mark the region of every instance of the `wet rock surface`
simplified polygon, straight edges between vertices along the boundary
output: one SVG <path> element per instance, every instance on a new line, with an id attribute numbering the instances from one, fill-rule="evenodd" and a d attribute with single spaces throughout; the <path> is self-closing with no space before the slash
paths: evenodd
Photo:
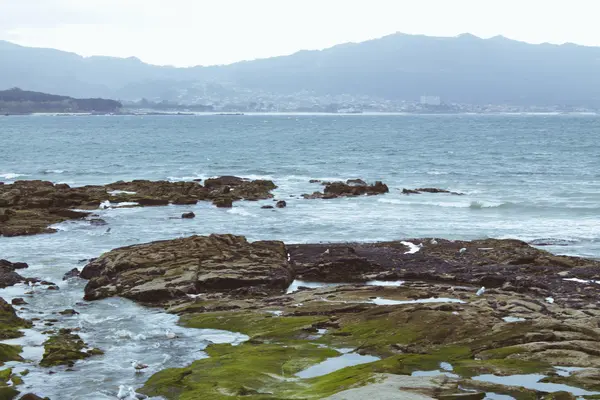
<path id="1" fill-rule="evenodd" d="M 213 201 L 216 205 L 231 204 L 235 201 L 268 199 L 272 197 L 271 191 L 277 187 L 272 181 L 260 180 L 251 180 L 235 177 L 221 177 L 205 180 L 205 187 L 198 182 L 179 182 L 136 180 L 129 182 L 120 181 L 103 186 L 95 186 L 71 187 L 66 184 L 56 184 L 46 181 L 17 181 L 11 184 L 0 185 L 0 236 L 17 236 L 56 232 L 50 225 L 65 221 L 90 217 L 91 213 L 79 210 L 90 210 L 109 207 L 113 204 L 124 203 L 134 206 L 162 206 L 170 204 L 195 204 L 199 201 Z M 102 219 L 92 218 L 89 223 L 102 226 Z"/>
<path id="2" fill-rule="evenodd" d="M 285 246 L 282 242 L 270 241 L 248 242 L 244 237 L 231 235 L 212 235 L 207 237 L 195 236 L 187 238 L 126 247 L 108 252 L 85 266 L 81 274 L 82 278 L 90 280 L 85 289 L 85 298 L 89 300 L 118 295 L 140 301 L 155 303 L 177 298 L 185 298 L 190 294 L 220 291 L 231 291 L 267 293 L 281 292 L 292 282 L 293 275 L 287 260 Z"/>
<path id="3" fill-rule="evenodd" d="M 184 368 L 164 370 L 151 377 L 142 392 L 175 400 L 180 395 L 201 399 L 242 396 L 257 399 L 265 393 L 275 398 L 346 398 L 355 388 L 362 397 L 382 374 L 404 380 L 411 372 L 440 370 L 440 363 L 451 363 L 455 377 L 430 382 L 429 389 L 406 388 L 407 396 L 418 398 L 465 398 L 465 388 L 480 394 L 487 391 L 529 399 L 543 398 L 544 392 L 472 380 L 480 374 L 511 375 L 538 373 L 550 380 L 597 391 L 594 381 L 600 361 L 600 308 L 599 261 L 554 255 L 517 240 L 452 241 L 430 238 L 381 243 L 291 244 L 286 246 L 281 242 L 248 242 L 245 238 L 231 235 L 214 235 L 157 242 L 113 250 L 86 265 L 82 276 L 90 280 L 86 288 L 86 298 L 95 299 L 117 295 L 148 303 L 160 304 L 179 316 L 184 327 L 221 329 L 247 334 L 251 340 L 238 346 L 211 345 L 206 350 L 210 357 Z M 287 380 L 304 369 L 340 354 L 333 349 L 350 348 L 353 353 L 381 357 L 379 361 L 349 367 L 307 380 Z M 569 377 L 556 376 L 555 365 L 588 368 Z M 307 281 L 295 283 L 296 291 L 286 290 L 292 279 Z M 481 296 L 476 293 L 483 285 L 487 288 Z"/>
<path id="4" fill-rule="evenodd" d="M 246 334 L 251 339 L 238 346 L 211 344 L 204 350 L 210 357 L 181 368 L 163 370 L 151 376 L 141 392 L 170 399 L 269 398 L 337 399 L 375 397 L 377 393 L 402 393 L 403 398 L 427 399 L 432 398 L 458 399 L 492 392 L 525 399 L 574 398 L 570 393 L 549 395 L 539 390 L 482 382 L 472 378 L 483 374 L 508 375 L 539 374 L 546 381 L 599 392 L 597 383 L 600 360 L 600 283 L 600 263 L 595 260 L 554 255 L 517 240 L 452 241 L 434 238 L 374 243 L 285 244 L 279 241 L 250 242 L 241 236 L 212 234 L 118 248 L 90 261 L 80 275 L 89 281 L 84 292 L 88 301 L 118 295 L 146 304 L 159 305 L 180 316 L 180 324 L 190 328 L 219 329 Z M 69 365 L 102 352 L 88 347 L 75 331 L 56 330 L 44 343 L 45 351 L 41 366 Z M 368 363 L 336 369 L 311 378 L 298 378 L 297 373 L 343 355 L 338 350 L 380 358 Z M 30 324 L 18 317 L 10 304 L 0 302 L 3 338 L 13 338 Z M 55 330 L 63 320 L 76 321 L 86 308 L 77 306 L 42 322 Z M 452 377 L 412 377 L 413 372 L 439 370 L 442 362 L 452 365 Z M 0 360 L 19 359 L 19 347 L 0 344 Z M 566 376 L 556 374 L 556 365 L 586 368 Z M 23 264 L 0 261 L 0 266 L 10 272 L 23 268 Z M 484 285 L 486 289 L 482 295 L 476 293 Z"/>

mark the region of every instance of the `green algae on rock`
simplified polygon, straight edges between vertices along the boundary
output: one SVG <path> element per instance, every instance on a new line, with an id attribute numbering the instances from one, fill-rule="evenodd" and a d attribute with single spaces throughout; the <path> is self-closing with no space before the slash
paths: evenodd
<path id="1" fill-rule="evenodd" d="M 86 350 L 87 347 L 83 340 L 78 335 L 74 334 L 68 329 L 61 329 L 58 333 L 52 336 L 43 343 L 45 351 L 40 366 L 45 367 L 49 367 L 61 365 L 73 366 L 75 361 L 85 359 L 93 355 L 104 354 L 100 349 L 92 349 Z"/>
<path id="2" fill-rule="evenodd" d="M 17 316 L 17 315 L 13 307 L 2 298 L 0 298 L 0 339 L 4 339 L 17 338 L 23 336 L 19 329 L 31 327 L 31 323 Z"/>

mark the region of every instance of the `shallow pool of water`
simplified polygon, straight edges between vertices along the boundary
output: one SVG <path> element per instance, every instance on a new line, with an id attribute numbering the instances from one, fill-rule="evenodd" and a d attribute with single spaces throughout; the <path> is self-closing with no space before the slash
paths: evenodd
<path id="1" fill-rule="evenodd" d="M 296 376 L 303 379 L 312 378 L 325 375 L 347 367 L 368 363 L 380 360 L 378 357 L 366 355 L 361 355 L 357 353 L 350 352 L 337 357 L 330 358 L 322 362 L 297 373 Z"/>
<path id="2" fill-rule="evenodd" d="M 498 384 L 510 386 L 519 386 L 524 388 L 552 393 L 562 391 L 569 392 L 576 396 L 595 395 L 600 394 L 600 392 L 587 391 L 587 390 L 563 384 L 539 382 L 546 377 L 540 374 L 517 375 L 507 376 L 499 376 L 488 374 L 478 376 L 471 378 L 474 380 Z"/>

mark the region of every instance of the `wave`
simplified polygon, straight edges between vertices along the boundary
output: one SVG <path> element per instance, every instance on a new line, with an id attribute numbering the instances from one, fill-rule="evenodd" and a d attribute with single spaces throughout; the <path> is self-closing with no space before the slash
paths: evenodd
<path id="1" fill-rule="evenodd" d="M 568 246 L 582 242 L 580 240 L 572 239 L 547 238 L 538 238 L 540 239 L 535 239 L 528 242 L 530 245 L 537 246 Z"/>
<path id="2" fill-rule="evenodd" d="M 12 173 L 8 172 L 10 173 L 2 173 L 0 174 L 0 178 L 10 180 L 12 180 L 16 178 L 27 176 L 26 174 Z"/>
<path id="3" fill-rule="evenodd" d="M 65 170 L 57 169 L 43 169 L 45 170 L 41 170 L 41 174 L 45 174 L 43 175 L 50 174 L 62 174 L 66 172 Z"/>
<path id="4" fill-rule="evenodd" d="M 234 207 L 227 211 L 228 213 L 237 215 L 244 216 L 252 217 L 257 216 L 254 214 L 249 212 L 242 208 L 240 208 Z"/>

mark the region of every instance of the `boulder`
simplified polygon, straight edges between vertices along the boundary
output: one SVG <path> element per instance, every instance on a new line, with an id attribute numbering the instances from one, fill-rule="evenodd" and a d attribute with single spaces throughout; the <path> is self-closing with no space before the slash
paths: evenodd
<path id="1" fill-rule="evenodd" d="M 50 399 L 46 397 L 44 398 L 38 396 L 32 393 L 28 393 L 21 397 L 20 400 L 50 400 Z"/>
<path id="2" fill-rule="evenodd" d="M 88 264 L 83 270 L 81 276 L 89 281 L 85 289 L 85 299 L 94 300 L 117 295 L 147 303 L 157 303 L 176 298 L 186 298 L 188 294 L 216 291 L 225 291 L 243 288 L 259 288 L 263 291 L 281 293 L 292 281 L 293 273 L 288 263 L 286 248 L 282 242 L 274 241 L 262 241 L 250 243 L 243 236 L 225 235 L 212 235 L 210 236 L 195 236 L 126 247 L 110 251 Z"/>
<path id="3" fill-rule="evenodd" d="M 25 282 L 26 279 L 15 271 L 17 269 L 23 269 L 29 266 L 25 263 L 12 263 L 6 260 L 0 260 L 0 288 L 9 287 L 21 282 Z"/>
<path id="4" fill-rule="evenodd" d="M 73 268 L 73 269 L 69 271 L 63 275 L 63 280 L 67 280 L 73 278 L 79 277 L 80 275 L 80 270 L 79 272 L 78 268 Z"/>
<path id="5" fill-rule="evenodd" d="M 214 205 L 219 208 L 229 208 L 233 207 L 233 202 L 232 198 L 228 197 L 222 197 L 213 200 L 213 205 Z"/>
<path id="6" fill-rule="evenodd" d="M 276 205 L 277 208 L 285 208 L 287 205 L 286 201 L 281 200 L 277 202 Z"/>
<path id="7" fill-rule="evenodd" d="M 29 304 L 22 298 L 14 298 L 11 300 L 11 304 L 14 305 L 24 305 Z"/>
<path id="8" fill-rule="evenodd" d="M 183 213 L 181 217 L 183 219 L 191 219 L 195 218 L 195 213 L 191 212 L 185 212 L 187 213 Z"/>

